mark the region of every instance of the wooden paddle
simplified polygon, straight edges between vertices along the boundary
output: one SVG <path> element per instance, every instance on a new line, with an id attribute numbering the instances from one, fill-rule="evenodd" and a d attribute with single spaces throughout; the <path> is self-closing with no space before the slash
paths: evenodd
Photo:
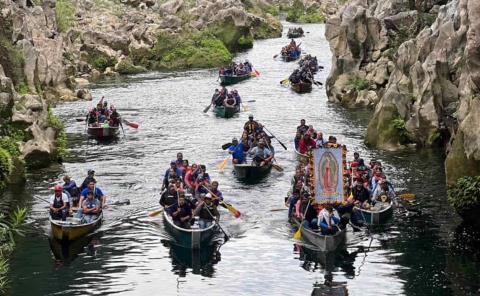
<path id="1" fill-rule="evenodd" d="M 165 207 L 164 207 L 156 211 L 151 212 L 147 215 L 150 217 L 155 217 L 162 213 L 165 210 L 178 203 L 175 203 L 169 206 Z"/>
<path id="2" fill-rule="evenodd" d="M 230 158 L 231 157 L 227 157 L 226 159 L 221 162 L 218 166 L 219 171 L 222 172 L 223 172 L 225 168 L 228 164 L 228 162 Z"/>
<path id="3" fill-rule="evenodd" d="M 236 218 L 240 218 L 241 214 L 241 213 L 230 204 L 228 204 L 226 203 L 217 196 L 207 187 L 203 185 L 202 185 L 215 199 L 219 200 L 219 203 L 224 207 Z"/>
<path id="4" fill-rule="evenodd" d="M 265 124 L 263 127 L 266 131 L 270 133 L 271 135 L 272 136 L 276 139 L 285 150 L 287 150 L 287 148 L 278 138 L 265 127 Z"/>
<path id="5" fill-rule="evenodd" d="M 221 226 L 219 222 L 220 221 L 217 221 L 217 225 L 224 234 L 225 236 L 225 242 L 229 240 L 229 236 L 226 232 Z M 209 207 L 205 207 L 205 208 L 209 214 L 214 220 L 216 219 L 212 214 L 208 208 Z"/>
<path id="6" fill-rule="evenodd" d="M 226 143 L 221 146 L 222 148 L 222 150 L 226 150 L 227 149 L 234 144 L 231 143 Z"/>
<path id="7" fill-rule="evenodd" d="M 403 194 L 400 194 L 399 197 L 404 200 L 410 201 L 416 199 L 416 195 L 412 193 L 407 193 Z"/>
<path id="8" fill-rule="evenodd" d="M 273 169 L 274 167 L 277 171 L 282 172 L 285 170 L 282 167 L 275 163 L 272 163 Z M 267 140 L 265 138 L 264 140 L 267 145 L 268 149 L 270 149 L 270 152 L 271 150 L 273 154 L 273 152 L 272 147 L 269 145 Z M 273 157 L 273 161 L 276 162 L 277 162 L 275 157 Z"/>
<path id="9" fill-rule="evenodd" d="M 277 54 L 273 56 L 273 59 L 276 59 L 277 58 L 279 54 Z"/>
<path id="10" fill-rule="evenodd" d="M 212 101 L 203 111 L 205 113 L 207 113 L 213 103 Z"/>
<path id="11" fill-rule="evenodd" d="M 293 238 L 296 240 L 300 240 L 301 238 L 301 230 L 304 224 L 305 219 L 305 215 L 307 211 L 311 201 L 311 199 L 309 199 L 308 203 L 302 218 L 299 229 L 295 232 Z"/>

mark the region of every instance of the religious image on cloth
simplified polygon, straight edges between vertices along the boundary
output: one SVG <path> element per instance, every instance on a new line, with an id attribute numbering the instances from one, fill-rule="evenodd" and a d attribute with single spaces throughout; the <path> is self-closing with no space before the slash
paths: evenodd
<path id="1" fill-rule="evenodd" d="M 344 155 L 342 147 L 337 148 L 320 148 L 313 150 L 313 162 L 314 168 L 313 172 L 314 176 L 315 194 L 316 203 L 341 203 L 344 198 L 343 159 Z"/>

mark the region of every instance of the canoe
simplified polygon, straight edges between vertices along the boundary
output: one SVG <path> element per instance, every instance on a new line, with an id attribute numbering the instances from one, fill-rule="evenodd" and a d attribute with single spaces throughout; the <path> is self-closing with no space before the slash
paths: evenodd
<path id="1" fill-rule="evenodd" d="M 287 34 L 287 37 L 290 39 L 295 38 L 299 38 L 304 36 L 304 34 L 300 32 L 290 32 L 290 30 Z"/>
<path id="2" fill-rule="evenodd" d="M 89 136 L 91 137 L 98 138 L 111 138 L 118 137 L 119 133 L 119 127 L 117 126 L 113 126 L 115 127 L 110 126 L 110 127 L 103 128 L 105 127 L 88 127 L 87 131 Z"/>
<path id="3" fill-rule="evenodd" d="M 54 220 L 50 217 L 50 221 L 52 233 L 53 237 L 59 240 L 66 241 L 73 241 L 90 233 L 96 230 L 101 224 L 103 217 L 103 212 L 101 212 L 96 220 L 90 223 L 80 224 L 78 219 L 68 217 L 66 221 L 58 220 Z"/>
<path id="4" fill-rule="evenodd" d="M 262 166 L 257 166 L 245 163 L 246 164 L 234 164 L 235 175 L 240 179 L 251 180 L 256 180 L 260 179 L 264 177 L 271 171 L 272 167 L 272 163 Z"/>
<path id="5" fill-rule="evenodd" d="M 251 78 L 251 74 L 249 72 L 248 74 L 242 75 L 220 75 L 219 78 L 220 76 L 221 85 L 230 85 L 235 84 L 244 80 Z"/>
<path id="6" fill-rule="evenodd" d="M 283 55 L 281 56 L 283 60 L 283 61 L 288 62 L 294 61 L 300 58 L 301 52 L 299 52 L 299 53 L 293 56 L 287 55 Z"/>
<path id="7" fill-rule="evenodd" d="M 195 228 L 195 224 L 191 229 L 182 228 L 174 224 L 171 216 L 164 210 L 163 215 L 165 223 L 164 224 L 166 229 L 173 238 L 175 242 L 175 244 L 181 247 L 195 249 L 199 249 L 203 246 L 207 246 L 211 244 L 212 239 L 217 231 L 217 226 L 215 222 L 211 223 L 213 224 L 205 229 Z"/>
<path id="8" fill-rule="evenodd" d="M 224 118 L 229 118 L 233 117 L 233 115 L 239 112 L 240 112 L 240 106 L 229 107 L 225 106 L 215 106 L 213 110 L 217 116 Z"/>
<path id="9" fill-rule="evenodd" d="M 307 93 L 312 91 L 312 85 L 311 83 L 307 83 L 301 82 L 299 83 L 293 84 L 292 82 L 291 86 L 292 90 L 298 93 Z"/>
<path id="10" fill-rule="evenodd" d="M 353 208 L 359 213 L 358 218 L 365 223 L 371 225 L 375 225 L 382 224 L 386 223 L 393 213 L 393 202 L 391 202 L 388 206 L 384 208 L 379 211 L 362 209 L 358 207 Z"/>
<path id="11" fill-rule="evenodd" d="M 337 249 L 341 246 L 346 242 L 346 228 L 339 231 L 333 235 L 322 235 L 320 231 L 317 232 L 310 229 L 311 228 L 302 227 L 301 232 L 301 236 L 303 241 L 316 247 L 320 249 L 320 251 L 327 252 L 333 251 Z M 300 227 L 300 221 L 294 218 L 291 218 L 290 221 L 292 224 L 298 228 Z"/>
<path id="12" fill-rule="evenodd" d="M 294 147 L 295 157 L 296 155 L 296 160 L 302 163 L 306 163 L 305 164 L 309 162 L 309 158 L 308 155 L 300 153 L 296 148 L 297 147 Z"/>

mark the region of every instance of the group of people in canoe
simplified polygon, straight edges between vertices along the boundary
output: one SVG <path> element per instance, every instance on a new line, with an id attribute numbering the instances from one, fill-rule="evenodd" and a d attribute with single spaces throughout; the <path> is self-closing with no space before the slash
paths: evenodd
<path id="1" fill-rule="evenodd" d="M 325 205 L 312 203 L 310 199 L 313 188 L 311 182 L 309 165 L 301 162 L 296 166 L 295 174 L 292 179 L 292 186 L 286 201 L 289 208 L 288 214 L 289 218 L 304 219 L 308 228 L 320 230 L 322 234 L 333 234 L 346 225 L 350 221 L 356 225 L 361 225 L 363 221 L 361 212 L 355 210 L 355 208 L 379 211 L 389 206 L 396 196 L 393 187 L 386 177 L 380 162 L 372 160 L 368 167 L 357 151 L 355 152 L 353 161 L 349 162 L 348 171 L 348 199 L 335 207 L 329 204 Z M 308 154 L 312 149 L 321 148 L 341 147 L 335 136 L 329 136 L 328 141 L 324 141 L 322 132 L 314 130 L 313 125 L 307 125 L 303 118 L 297 128 L 295 143 L 298 152 Z"/>
<path id="2" fill-rule="evenodd" d="M 99 214 L 106 205 L 106 198 L 101 189 L 96 185 L 96 181 L 94 177 L 95 172 L 90 169 L 87 176 L 80 187 L 68 176 L 64 176 L 64 185 L 58 184 L 54 186 L 54 193 L 50 198 L 49 203 L 50 215 L 53 220 L 61 220 L 65 221 L 70 216 L 77 218 L 80 223 L 90 223 L 96 220 Z"/>
<path id="3" fill-rule="evenodd" d="M 232 162 L 235 164 L 239 164 L 246 163 L 248 155 L 252 160 L 252 164 L 258 166 L 263 166 L 269 164 L 273 160 L 275 152 L 271 143 L 271 139 L 272 137 L 267 134 L 263 127 L 263 125 L 254 120 L 253 115 L 249 115 L 249 120 L 244 124 L 244 128 L 241 139 L 233 138 L 231 145 L 228 149 L 228 151 L 232 156 Z"/>
<path id="4" fill-rule="evenodd" d="M 233 89 L 235 90 L 228 91 L 226 87 L 222 86 L 223 87 L 219 90 L 220 89 L 215 89 L 215 91 L 212 97 L 212 104 L 217 107 L 221 106 L 228 107 L 239 107 L 242 101 L 240 95 L 239 95 L 237 90 Z"/>
<path id="5" fill-rule="evenodd" d="M 114 105 L 108 106 L 108 102 L 104 100 L 103 96 L 102 99 L 98 103 L 96 107 L 89 110 L 87 117 L 87 121 L 89 126 L 94 127 L 113 127 L 121 125 L 121 118 Z"/>
<path id="6" fill-rule="evenodd" d="M 188 160 L 183 160 L 183 153 L 177 153 L 177 159 L 171 161 L 170 166 L 166 171 L 164 175 L 160 203 L 172 218 L 174 224 L 182 228 L 189 229 L 195 222 L 195 217 L 198 217 L 198 226 L 202 229 L 211 226 L 214 220 L 218 221 L 220 217 L 217 207 L 223 200 L 223 195 L 219 188 L 219 182 L 211 180 L 205 165 L 194 163 L 190 166 Z"/>
<path id="7" fill-rule="evenodd" d="M 313 72 L 309 62 L 300 66 L 292 72 L 288 79 L 289 80 L 291 84 L 297 84 L 301 83 L 308 84 L 312 85 L 311 84 L 315 83 L 314 76 L 314 72 Z"/>
<path id="8" fill-rule="evenodd" d="M 286 46 L 282 47 L 281 52 L 281 56 L 284 58 L 294 60 L 298 58 L 299 57 L 301 53 L 300 44 L 297 45 L 296 41 L 293 39 L 291 39 L 290 43 Z"/>
<path id="9" fill-rule="evenodd" d="M 290 27 L 287 33 L 287 37 L 290 38 L 298 38 L 303 36 L 304 35 L 304 31 L 302 27 L 292 27 L 291 29 Z"/>
<path id="10" fill-rule="evenodd" d="M 247 60 L 245 62 L 241 63 L 232 62 L 232 63 L 225 67 L 220 68 L 219 72 L 219 76 L 243 76 L 248 74 L 248 75 L 253 71 L 253 67 L 251 63 Z"/>
<path id="11" fill-rule="evenodd" d="M 303 56 L 298 63 L 300 68 L 306 68 L 310 70 L 312 74 L 313 74 L 317 73 L 320 68 L 324 68 L 323 67 L 318 65 L 318 62 L 317 57 L 316 57 L 309 54 L 304 56 Z"/>

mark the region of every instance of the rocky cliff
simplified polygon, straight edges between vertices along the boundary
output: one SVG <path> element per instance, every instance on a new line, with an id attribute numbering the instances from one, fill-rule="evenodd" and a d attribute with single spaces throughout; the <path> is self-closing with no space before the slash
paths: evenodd
<path id="1" fill-rule="evenodd" d="M 428 1 L 402 1 L 398 0 L 376 1 L 351 1 L 328 21 L 326 34 L 334 54 L 332 71 L 327 82 L 328 99 L 350 108 L 369 106 L 376 109 L 366 134 L 366 142 L 371 145 L 388 149 L 397 149 L 406 144 L 413 143 L 421 147 L 442 146 L 447 151 L 446 162 L 447 181 L 450 185 L 463 175 L 480 175 L 480 95 L 479 91 L 480 51 L 480 2 L 474 0 Z"/>
<path id="2" fill-rule="evenodd" d="M 0 0 L 0 188 L 9 182 L 18 182 L 22 180 L 25 167 L 42 167 L 59 158 L 64 151 L 66 141 L 62 124 L 50 111 L 49 106 L 58 100 L 91 99 L 88 90 L 83 89 L 89 82 L 102 76 L 135 73 L 152 69 L 174 69 L 198 67 L 213 67 L 229 62 L 232 58 L 232 52 L 251 47 L 255 38 L 266 38 L 280 36 L 282 29 L 280 22 L 269 13 L 274 5 L 272 1 L 256 0 L 243 1 L 229 0 L 116 0 Z"/>

